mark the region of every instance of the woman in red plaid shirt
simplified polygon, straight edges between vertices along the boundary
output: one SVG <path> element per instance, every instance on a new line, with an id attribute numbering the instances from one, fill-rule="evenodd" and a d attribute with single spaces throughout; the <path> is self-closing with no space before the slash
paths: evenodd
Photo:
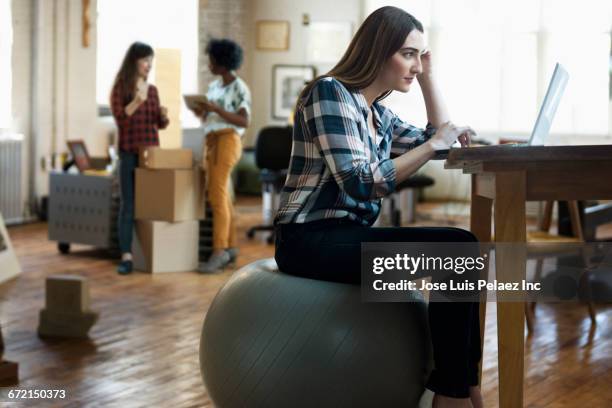
<path id="1" fill-rule="evenodd" d="M 111 95 L 111 109 L 119 130 L 119 148 L 120 164 L 119 169 L 121 193 L 121 198 L 118 225 L 119 246 L 122 256 L 118 269 L 118 274 L 129 274 L 132 270 L 132 260 L 131 249 L 134 218 L 134 172 L 138 164 L 138 151 L 141 146 L 155 146 L 159 145 L 158 129 L 164 129 L 169 123 L 166 108 L 160 105 L 157 88 L 153 85 L 147 83 L 147 78 L 152 66 L 154 51 L 148 44 L 136 42 L 129 47 L 115 80 Z"/>

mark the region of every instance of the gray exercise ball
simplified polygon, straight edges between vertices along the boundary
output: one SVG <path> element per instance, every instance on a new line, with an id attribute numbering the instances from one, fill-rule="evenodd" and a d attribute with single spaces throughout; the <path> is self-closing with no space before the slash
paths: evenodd
<path id="1" fill-rule="evenodd" d="M 205 318 L 200 342 L 200 368 L 205 385 L 212 400 L 220 408 L 250 407 L 415 407 L 424 389 L 424 383 L 432 365 L 426 305 L 419 292 L 411 294 L 412 303 L 362 303 L 359 286 L 301 278 L 277 272 L 275 261 L 267 258 L 239 269 L 217 294 Z"/>

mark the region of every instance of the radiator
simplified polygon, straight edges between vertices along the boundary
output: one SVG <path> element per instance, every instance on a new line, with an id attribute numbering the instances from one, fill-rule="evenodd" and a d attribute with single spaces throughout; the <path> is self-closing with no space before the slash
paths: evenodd
<path id="1" fill-rule="evenodd" d="M 7 225 L 22 222 L 24 219 L 24 203 L 22 196 L 24 146 L 23 135 L 17 134 L 0 134 L 0 210 Z"/>

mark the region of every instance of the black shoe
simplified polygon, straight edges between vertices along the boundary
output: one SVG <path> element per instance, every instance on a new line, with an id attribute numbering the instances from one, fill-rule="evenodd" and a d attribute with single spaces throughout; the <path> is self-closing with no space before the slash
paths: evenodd
<path id="1" fill-rule="evenodd" d="M 117 269 L 117 273 L 121 275 L 126 275 L 131 273 L 133 269 L 133 262 L 130 260 L 126 260 L 120 262 Z"/>

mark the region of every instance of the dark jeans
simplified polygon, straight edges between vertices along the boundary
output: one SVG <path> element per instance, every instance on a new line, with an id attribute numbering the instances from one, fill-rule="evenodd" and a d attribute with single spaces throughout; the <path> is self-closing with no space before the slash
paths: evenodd
<path id="1" fill-rule="evenodd" d="M 134 216 L 135 174 L 135 170 L 138 166 L 138 154 L 126 152 L 119 152 L 120 161 L 119 164 L 120 198 L 120 206 L 118 218 L 118 234 L 120 253 L 131 253 L 131 249 L 133 236 Z"/>
<path id="2" fill-rule="evenodd" d="M 361 242 L 476 242 L 475 236 L 468 231 L 456 228 L 375 228 L 363 226 L 347 220 L 324 220 L 303 224 L 290 224 L 276 226 L 276 247 L 275 258 L 280 270 L 289 274 L 315 279 L 354 284 L 360 284 L 361 276 Z M 479 313 L 479 302 L 430 302 L 428 307 L 430 328 L 433 348 L 434 367 L 426 386 L 434 392 L 450 397 L 459 398 L 469 398 L 469 387 L 478 384 L 478 364 L 481 358 L 481 347 Z M 423 277 L 415 274 L 414 279 Z"/>

